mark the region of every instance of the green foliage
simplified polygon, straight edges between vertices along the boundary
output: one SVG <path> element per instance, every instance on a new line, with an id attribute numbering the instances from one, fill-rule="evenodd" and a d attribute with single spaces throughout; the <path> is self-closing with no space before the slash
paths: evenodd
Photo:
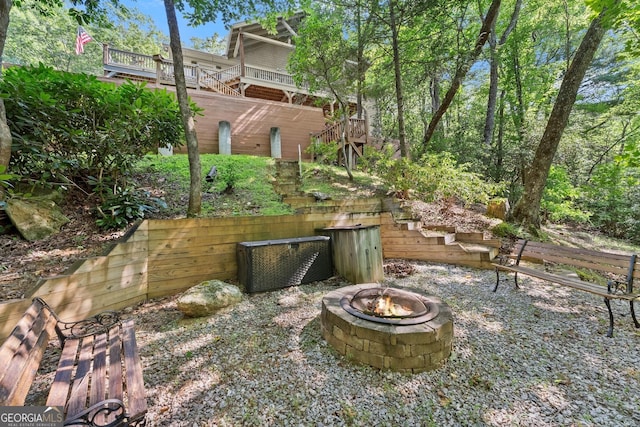
<path id="1" fill-rule="evenodd" d="M 589 183 L 583 185 L 583 203 L 592 213 L 591 219 L 594 225 L 611 236 L 625 238 L 635 243 L 640 242 L 640 168 L 631 168 L 617 162 L 602 165 L 596 169 Z"/>
<path id="2" fill-rule="evenodd" d="M 115 6 L 110 2 L 100 2 L 108 21 L 85 25 L 85 29 L 94 40 L 86 45 L 83 55 L 75 55 L 75 43 L 77 22 L 68 12 L 68 4 L 47 4 L 40 0 L 26 0 L 18 7 L 12 8 L 11 15 L 3 57 L 4 61 L 12 64 L 35 65 L 39 63 L 66 71 L 99 75 L 103 75 L 102 60 L 103 51 L 102 42 L 107 43 L 113 48 L 151 55 L 161 53 L 162 43 L 169 40 L 155 26 L 150 17 L 144 15 L 135 8 L 122 9 Z"/>
<path id="3" fill-rule="evenodd" d="M 308 146 L 305 150 L 305 153 L 312 155 L 316 163 L 325 164 L 331 165 L 336 163 L 338 159 L 338 144 L 334 141 L 326 143 L 316 141 Z"/>
<path id="4" fill-rule="evenodd" d="M 21 175 L 42 183 L 72 183 L 87 188 L 89 177 L 93 177 L 93 184 L 105 180 L 104 186 L 111 186 L 123 179 L 139 157 L 161 146 L 182 144 L 182 126 L 179 116 L 178 106 L 172 95 L 164 91 L 148 91 L 140 84 L 125 83 L 119 86 L 103 83 L 91 76 L 58 72 L 42 65 L 36 67 L 16 67 L 7 70 L 0 85 L 1 95 L 5 100 L 7 119 L 14 141 L 11 160 L 12 170 Z"/>
<path id="5" fill-rule="evenodd" d="M 97 209 L 98 213 L 97 225 L 104 229 L 120 229 L 125 227 L 136 220 L 143 219 L 147 213 L 156 212 L 161 208 L 166 208 L 166 204 L 162 199 L 151 197 L 148 192 L 130 187 L 124 188 L 118 187 L 113 189 Z"/>
<path id="6" fill-rule="evenodd" d="M 389 187 L 399 192 L 406 193 L 412 190 L 417 198 L 427 201 L 431 201 L 454 197 L 468 204 L 477 202 L 486 203 L 495 195 L 502 191 L 501 186 L 487 182 L 479 175 L 468 170 L 468 166 L 456 164 L 451 153 L 432 154 L 423 156 L 418 163 L 404 158 L 394 160 L 392 148 L 388 148 L 380 151 L 367 150 L 362 163 L 371 173 L 375 173 L 381 177 Z"/>
<path id="7" fill-rule="evenodd" d="M 505 238 L 512 238 L 514 239 L 523 234 L 519 227 L 513 224 L 507 222 L 503 222 L 494 226 L 491 230 L 492 234 L 498 237 Z"/>
<path id="8" fill-rule="evenodd" d="M 541 202 L 541 212 L 543 217 L 554 222 L 567 221 L 582 223 L 588 222 L 590 214 L 576 207 L 575 203 L 580 194 L 579 190 L 572 185 L 570 181 L 566 170 L 557 166 L 552 166 L 550 170 L 546 185 Z"/>
<path id="9" fill-rule="evenodd" d="M 14 174 L 6 173 L 6 168 L 4 165 L 0 165 L 0 195 L 2 190 L 4 190 L 14 187 L 11 183 L 12 180 L 19 178 L 19 176 Z"/>

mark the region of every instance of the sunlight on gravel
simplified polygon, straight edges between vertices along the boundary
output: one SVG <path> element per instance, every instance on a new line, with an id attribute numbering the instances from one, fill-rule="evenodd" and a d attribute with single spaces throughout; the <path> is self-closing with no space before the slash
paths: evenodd
<path id="1" fill-rule="evenodd" d="M 337 279 L 248 296 L 230 311 L 203 319 L 183 319 L 172 297 L 147 303 L 124 313 L 135 318 L 149 402 L 148 426 L 338 426 L 342 425 L 429 426 L 634 426 L 640 424 L 640 382 L 637 362 L 640 333 L 631 324 L 627 305 L 613 304 L 617 320 L 614 339 L 606 338 L 607 313 L 601 299 L 582 292 L 558 291 L 558 287 L 523 277 L 520 291 L 506 282 L 493 294 L 495 272 L 451 266 L 412 263 L 414 273 L 405 278 L 389 278 L 388 283 L 421 289 L 442 298 L 454 312 L 454 352 L 445 366 L 436 371 L 412 375 L 381 371 L 352 364 L 326 344 L 321 336 L 319 316 L 322 297 L 333 288 L 350 285 Z"/>

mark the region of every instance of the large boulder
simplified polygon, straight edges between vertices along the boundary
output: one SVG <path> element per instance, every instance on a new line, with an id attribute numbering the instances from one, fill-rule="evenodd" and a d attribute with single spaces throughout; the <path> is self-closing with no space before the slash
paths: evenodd
<path id="1" fill-rule="evenodd" d="M 25 199 L 11 198 L 7 200 L 6 209 L 7 215 L 18 231 L 27 241 L 37 241 L 59 232 L 61 227 L 69 221 L 56 204 L 48 198 L 37 198 L 33 198 Z"/>
<path id="2" fill-rule="evenodd" d="M 177 307 L 186 317 L 202 317 L 211 315 L 226 307 L 233 305 L 241 301 L 242 297 L 242 292 L 236 286 L 217 280 L 212 280 L 203 282 L 191 288 L 178 298 L 177 303 Z"/>

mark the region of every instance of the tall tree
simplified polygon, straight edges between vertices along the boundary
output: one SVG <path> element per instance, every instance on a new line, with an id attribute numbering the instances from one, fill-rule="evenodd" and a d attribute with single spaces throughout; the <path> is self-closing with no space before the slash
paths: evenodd
<path id="1" fill-rule="evenodd" d="M 494 23 L 489 37 L 490 55 L 490 78 L 489 93 L 487 103 L 487 110 L 483 138 L 485 145 L 490 146 L 495 126 L 495 117 L 498 95 L 499 63 L 499 47 L 505 44 L 509 35 L 516 26 L 522 5 L 522 0 L 516 0 L 509 24 L 498 40 L 495 29 L 497 20 Z"/>
<path id="2" fill-rule="evenodd" d="M 537 229 L 540 225 L 540 204 L 553 159 L 555 155 L 562 135 L 566 126 L 579 90 L 587 70 L 611 21 L 610 15 L 618 12 L 617 7 L 621 0 L 615 0 L 610 7 L 604 7 L 597 17 L 593 19 L 564 77 L 543 135 L 539 143 L 532 163 L 526 172 L 524 192 L 514 208 L 512 215 L 512 220 Z"/>
<path id="3" fill-rule="evenodd" d="M 488 39 L 500 11 L 501 0 L 493 0 L 483 20 L 482 26 L 479 32 L 474 48 L 462 62 L 457 69 L 452 81 L 451 85 L 444 97 L 440 106 L 432 118 L 426 131 L 423 140 L 423 145 L 427 147 L 440 121 L 451 104 L 455 95 L 462 84 L 464 78 L 475 61 L 480 55 L 484 46 Z"/>
<path id="4" fill-rule="evenodd" d="M 298 85 L 308 84 L 311 91 L 328 90 L 333 98 L 339 105 L 339 113 L 342 121 L 340 146 L 345 167 L 348 174 L 352 180 L 351 166 L 346 150 L 349 143 L 349 130 L 351 111 L 349 97 L 357 85 L 359 69 L 358 65 L 353 63 L 352 59 L 357 53 L 358 48 L 356 43 L 345 37 L 343 33 L 334 29 L 342 25 L 343 8 L 337 8 L 332 10 L 310 11 L 296 37 L 296 49 L 291 55 L 289 67 Z"/>
<path id="5" fill-rule="evenodd" d="M 190 182 L 189 199 L 187 211 L 187 217 L 197 216 L 201 212 L 202 192 L 201 167 L 199 153 L 198 143 L 194 120 L 189 103 L 189 99 L 186 84 L 186 80 L 184 70 L 184 64 L 175 7 L 173 0 L 164 0 L 166 14 L 170 36 L 170 47 L 172 52 L 174 77 L 177 98 L 180 110 L 181 119 L 184 127 L 188 154 L 190 174 Z"/>

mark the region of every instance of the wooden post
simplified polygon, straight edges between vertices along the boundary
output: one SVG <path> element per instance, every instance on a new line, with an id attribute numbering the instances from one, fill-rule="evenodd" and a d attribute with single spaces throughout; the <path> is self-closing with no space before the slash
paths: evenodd
<path id="1" fill-rule="evenodd" d="M 240 73 L 241 77 L 245 77 L 245 62 L 244 47 L 243 38 L 244 40 L 242 29 L 240 29 L 239 32 L 238 37 L 238 41 L 240 48 Z"/>
<path id="2" fill-rule="evenodd" d="M 103 43 L 103 65 L 109 64 L 110 63 L 109 58 L 109 45 L 105 43 Z"/>

